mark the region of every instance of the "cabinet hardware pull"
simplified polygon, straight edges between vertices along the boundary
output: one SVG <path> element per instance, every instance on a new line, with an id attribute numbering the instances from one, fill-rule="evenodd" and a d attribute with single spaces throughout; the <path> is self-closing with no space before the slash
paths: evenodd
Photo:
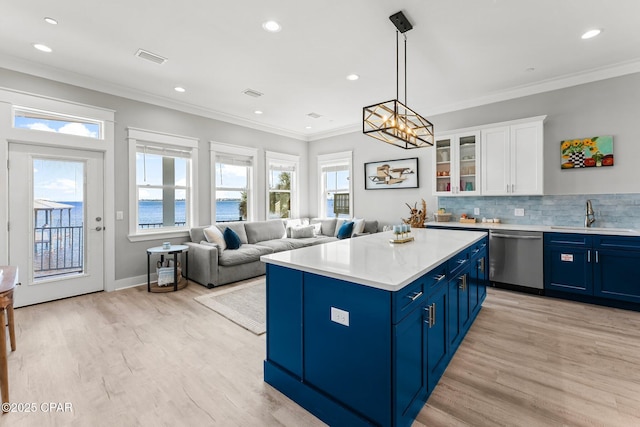
<path id="1" fill-rule="evenodd" d="M 437 281 L 439 281 L 443 280 L 446 276 L 445 274 L 440 274 L 442 275 L 438 275 L 434 277 Z"/>
<path id="2" fill-rule="evenodd" d="M 405 297 L 412 299 L 410 300 L 414 301 L 419 298 L 419 297 L 423 295 L 423 292 L 421 291 L 419 292 L 414 292 L 414 294 L 412 295 L 408 295 Z"/>
<path id="3" fill-rule="evenodd" d="M 481 249 L 476 249 L 472 252 L 475 254 L 479 252 L 480 250 Z"/>
<path id="4" fill-rule="evenodd" d="M 432 307 L 430 311 L 431 318 L 431 322 L 430 327 L 435 326 L 436 320 L 436 304 L 435 302 L 430 306 Z"/>
<path id="5" fill-rule="evenodd" d="M 461 281 L 460 285 L 459 286 L 460 289 L 465 290 L 467 286 L 466 273 L 465 275 L 459 276 L 459 278 Z"/>
<path id="6" fill-rule="evenodd" d="M 483 273 L 484 273 L 485 269 L 485 259 L 484 257 L 479 260 L 480 266 L 480 272 Z"/>
<path id="7" fill-rule="evenodd" d="M 466 259 L 459 259 L 455 261 L 459 264 L 462 264 L 466 262 Z"/>
<path id="8" fill-rule="evenodd" d="M 515 191 L 515 184 L 512 184 L 512 193 L 516 192 Z"/>
<path id="9" fill-rule="evenodd" d="M 507 184 L 506 187 L 506 192 L 509 193 L 509 184 Z"/>
<path id="10" fill-rule="evenodd" d="M 432 318 L 431 316 L 432 306 L 430 305 L 426 307 L 424 307 L 424 310 L 427 314 L 427 319 L 423 321 L 425 322 L 423 323 L 427 323 L 430 329 L 432 326 Z"/>
<path id="11" fill-rule="evenodd" d="M 591 261 L 591 250 L 588 250 L 587 253 L 588 257 L 587 262 L 590 263 Z"/>
<path id="12" fill-rule="evenodd" d="M 597 249 L 595 252 L 595 262 L 598 263 L 599 263 L 599 254 Z"/>

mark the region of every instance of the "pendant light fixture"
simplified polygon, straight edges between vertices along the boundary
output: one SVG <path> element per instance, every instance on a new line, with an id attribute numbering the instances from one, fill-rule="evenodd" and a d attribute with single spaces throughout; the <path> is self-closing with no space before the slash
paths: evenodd
<path id="1" fill-rule="evenodd" d="M 387 143 L 407 149 L 434 146 L 434 129 L 433 124 L 407 106 L 407 81 L 406 77 L 407 71 L 406 37 L 405 33 L 413 28 L 411 24 L 401 11 L 389 17 L 396 27 L 396 99 L 364 107 L 363 112 L 363 133 Z M 399 101 L 399 33 L 404 35 L 404 104 Z"/>

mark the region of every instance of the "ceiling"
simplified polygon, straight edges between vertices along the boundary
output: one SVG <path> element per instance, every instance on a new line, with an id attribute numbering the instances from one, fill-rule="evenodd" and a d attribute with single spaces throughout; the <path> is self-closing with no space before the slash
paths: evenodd
<path id="1" fill-rule="evenodd" d="M 0 67 L 23 72 L 305 140 L 361 129 L 362 106 L 396 98 L 395 27 L 387 17 L 401 9 L 415 27 L 407 35 L 408 64 L 407 69 L 408 105 L 425 116 L 640 71 L 640 0 L 322 0 L 314 2 L 295 0 L 253 0 L 231 1 L 197 0 L 79 0 L 55 1 L 48 0 L 4 1 L 0 16 Z M 169 59 L 161 66 L 134 56 L 140 48 Z M 277 34 L 263 31 L 262 22 L 276 19 L 283 27 Z M 602 35 L 585 41 L 580 36 L 590 28 L 603 28 Z M 32 48 L 35 42 L 52 47 L 53 53 L 44 53 Z M 243 94 L 246 88 L 265 94 L 257 99 Z M 347 81 L 347 74 L 358 73 L 359 81 Z M 44 17 L 56 18 L 58 25 L 46 24 Z M 176 85 L 186 88 L 185 94 L 174 91 Z M 315 112 L 320 118 L 308 117 Z"/>

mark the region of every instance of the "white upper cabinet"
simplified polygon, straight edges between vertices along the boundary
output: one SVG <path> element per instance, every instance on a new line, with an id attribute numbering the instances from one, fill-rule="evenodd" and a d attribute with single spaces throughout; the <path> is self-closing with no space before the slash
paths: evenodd
<path id="1" fill-rule="evenodd" d="M 479 178 L 480 166 L 480 131 L 470 131 L 437 136 L 435 140 L 434 168 L 435 174 L 433 181 L 433 194 L 441 196 L 467 196 L 480 194 L 480 182 Z"/>
<path id="2" fill-rule="evenodd" d="M 481 157 L 482 161 L 481 189 L 482 195 L 543 195 L 543 124 L 544 116 L 536 120 L 525 122 L 520 121 L 515 124 L 482 129 Z"/>

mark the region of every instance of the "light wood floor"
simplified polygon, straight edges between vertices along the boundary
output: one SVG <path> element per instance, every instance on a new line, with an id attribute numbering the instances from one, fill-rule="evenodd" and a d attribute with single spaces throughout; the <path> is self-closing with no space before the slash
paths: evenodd
<path id="1" fill-rule="evenodd" d="M 320 426 L 325 425 L 262 381 L 262 362 L 265 356 L 265 336 L 256 336 L 194 301 L 193 297 L 212 291 L 193 284 L 177 293 L 148 294 L 144 286 L 110 293 L 100 293 L 16 309 L 17 351 L 9 356 L 11 402 L 37 402 L 38 413 L 11 413 L 0 416 L 0 425 L 13 426 Z M 443 426 L 640 426 L 640 313 L 613 309 L 490 289 L 482 311 L 414 425 Z M 72 413 L 43 413 L 39 405 L 48 402 L 73 404 Z"/>

